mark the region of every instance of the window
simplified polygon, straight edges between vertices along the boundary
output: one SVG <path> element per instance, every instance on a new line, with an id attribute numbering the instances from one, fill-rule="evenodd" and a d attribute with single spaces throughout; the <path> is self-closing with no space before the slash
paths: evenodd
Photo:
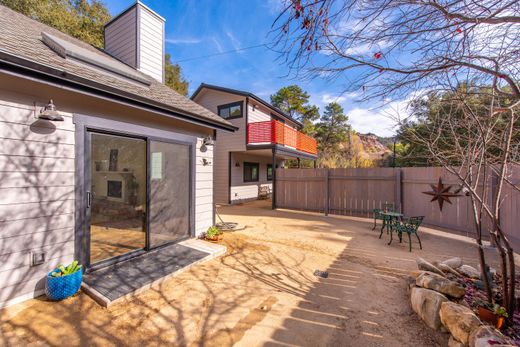
<path id="1" fill-rule="evenodd" d="M 243 181 L 246 182 L 255 182 L 259 181 L 259 165 L 258 163 L 254 163 L 244 162 L 244 174 Z"/>
<path id="2" fill-rule="evenodd" d="M 227 119 L 238 118 L 242 117 L 243 113 L 243 102 L 241 101 L 237 102 L 218 106 L 218 113 L 222 118 Z"/>
<path id="3" fill-rule="evenodd" d="M 273 169 L 272 164 L 267 164 L 267 179 L 268 181 L 272 181 L 273 177 Z"/>

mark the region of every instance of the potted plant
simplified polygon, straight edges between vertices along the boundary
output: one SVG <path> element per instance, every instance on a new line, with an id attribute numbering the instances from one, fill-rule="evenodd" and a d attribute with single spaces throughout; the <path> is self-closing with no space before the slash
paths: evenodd
<path id="1" fill-rule="evenodd" d="M 494 325 L 497 329 L 501 329 L 503 326 L 506 318 L 508 318 L 508 314 L 505 308 L 497 304 L 492 304 L 484 302 L 479 300 L 478 304 L 477 302 L 479 316 L 482 321 L 490 323 Z"/>
<path id="2" fill-rule="evenodd" d="M 65 299 L 75 294 L 79 289 L 81 287 L 83 271 L 82 265 L 78 264 L 77 260 L 66 266 L 61 264 L 55 269 L 47 274 L 45 291 L 47 296 L 52 300 L 57 301 Z"/>
<path id="3" fill-rule="evenodd" d="M 223 236 L 220 230 L 215 226 L 210 226 L 212 227 L 209 227 L 205 235 L 206 240 L 213 242 L 216 242 L 220 240 Z"/>

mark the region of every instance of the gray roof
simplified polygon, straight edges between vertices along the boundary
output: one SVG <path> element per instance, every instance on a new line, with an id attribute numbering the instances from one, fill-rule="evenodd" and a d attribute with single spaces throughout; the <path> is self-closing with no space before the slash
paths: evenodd
<path id="1" fill-rule="evenodd" d="M 120 99 L 128 100 L 140 106 L 148 106 L 151 110 L 211 127 L 232 130 L 236 129 L 232 124 L 186 97 L 181 95 L 153 78 L 134 69 L 116 59 L 103 51 L 39 22 L 29 18 L 6 7 L 0 5 L 0 60 L 3 69 L 17 69 L 17 72 L 42 74 L 50 78 L 58 79 L 77 88 L 91 88 L 109 96 Z M 43 42 L 45 34 L 79 48 L 83 56 L 87 56 L 100 62 L 106 62 L 117 71 L 127 71 L 131 69 L 133 77 L 149 82 L 147 83 L 138 83 L 134 80 L 129 79 L 93 66 L 79 62 L 60 51 L 56 52 Z"/>

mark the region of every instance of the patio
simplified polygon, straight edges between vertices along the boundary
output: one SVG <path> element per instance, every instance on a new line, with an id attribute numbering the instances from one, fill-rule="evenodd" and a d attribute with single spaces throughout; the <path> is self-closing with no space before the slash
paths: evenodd
<path id="1" fill-rule="evenodd" d="M 380 241 L 378 231 L 371 231 L 373 220 L 351 217 L 325 216 L 314 213 L 284 210 L 271 211 L 269 201 L 257 201 L 252 203 L 220 209 L 225 219 L 247 225 L 246 230 L 225 234 L 224 242 L 229 249 L 226 255 L 195 267 L 163 282 L 127 301 L 105 309 L 99 306 L 85 294 L 80 294 L 59 304 L 36 299 L 0 312 L 0 344 L 14 345 L 41 342 L 51 345 L 158 345 L 164 344 L 218 346 L 234 345 L 247 346 L 265 345 L 270 346 L 291 345 L 308 346 L 325 345 L 394 346 L 413 345 L 428 346 L 447 345 L 447 337 L 426 327 L 411 309 L 404 276 L 416 267 L 415 260 L 418 255 L 430 261 L 459 255 L 465 263 L 477 266 L 476 251 L 471 239 L 420 227 L 423 250 L 415 246 L 410 254 L 406 240 L 387 245 L 388 238 L 385 233 Z M 318 278 L 312 274 L 316 269 L 329 271 L 329 278 Z M 487 250 L 491 265 L 496 267 L 496 256 L 493 250 Z"/>

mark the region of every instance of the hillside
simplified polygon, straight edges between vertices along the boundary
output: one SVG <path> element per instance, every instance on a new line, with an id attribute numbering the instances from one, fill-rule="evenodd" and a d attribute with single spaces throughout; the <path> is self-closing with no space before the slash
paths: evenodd
<path id="1" fill-rule="evenodd" d="M 379 161 L 386 158 L 391 154 L 391 150 L 384 144 L 380 140 L 376 135 L 372 134 L 365 134 L 355 133 L 351 136 L 352 146 L 352 151 L 353 157 L 359 160 Z"/>

